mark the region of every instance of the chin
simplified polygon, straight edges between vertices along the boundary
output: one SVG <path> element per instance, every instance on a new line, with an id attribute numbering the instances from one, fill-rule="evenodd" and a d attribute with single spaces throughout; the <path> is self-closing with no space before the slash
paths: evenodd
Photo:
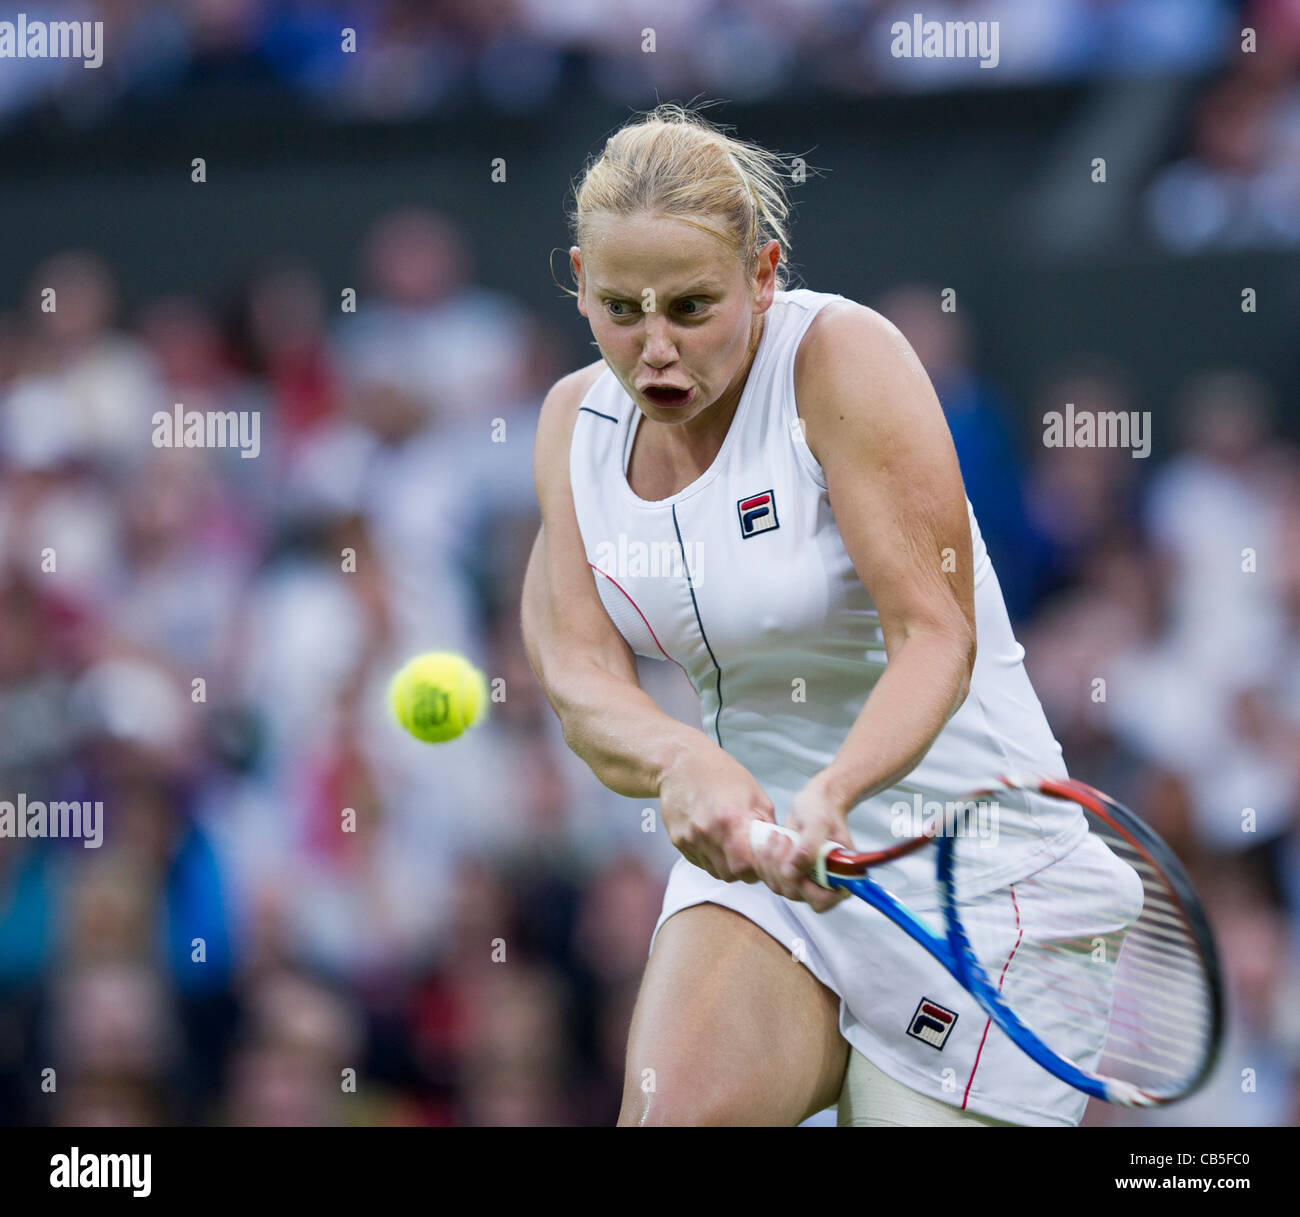
<path id="1" fill-rule="evenodd" d="M 671 424 L 680 424 L 692 420 L 708 410 L 713 403 L 712 399 L 707 400 L 701 405 L 698 400 L 701 395 L 697 392 L 697 401 L 692 403 L 688 411 L 668 409 L 658 410 L 656 416 L 658 420 Z"/>

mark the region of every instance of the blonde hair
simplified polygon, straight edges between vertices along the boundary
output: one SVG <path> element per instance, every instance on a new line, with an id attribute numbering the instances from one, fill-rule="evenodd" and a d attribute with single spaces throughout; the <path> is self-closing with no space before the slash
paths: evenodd
<path id="1" fill-rule="evenodd" d="M 643 213 L 667 215 L 712 233 L 735 251 L 751 281 L 757 269 L 757 254 L 770 239 L 778 240 L 783 256 L 776 269 L 777 288 L 787 287 L 786 257 L 790 208 L 786 192 L 784 162 L 780 155 L 733 137 L 695 111 L 675 103 L 664 103 L 630 121 L 609 137 L 600 156 L 591 158 L 574 190 L 574 202 L 569 214 L 572 243 L 581 246 L 591 218 L 599 214 L 628 215 Z"/>

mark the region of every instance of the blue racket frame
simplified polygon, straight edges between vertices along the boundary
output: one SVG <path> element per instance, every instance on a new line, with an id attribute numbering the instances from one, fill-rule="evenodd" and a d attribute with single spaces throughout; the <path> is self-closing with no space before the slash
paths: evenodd
<path id="1" fill-rule="evenodd" d="M 1066 778 L 1021 779 L 1004 777 L 997 782 L 1007 789 L 1030 789 L 1088 807 L 1134 844 L 1166 878 L 1201 955 L 1208 992 L 1207 1049 L 1196 1073 L 1174 1092 L 1153 1093 L 1124 1080 L 1087 1072 L 1043 1042 L 1006 1003 L 977 960 L 958 913 L 956 882 L 956 840 L 949 836 L 936 838 L 936 882 L 946 931 L 940 936 L 867 874 L 859 878 L 825 873 L 827 887 L 843 887 L 884 915 L 944 965 L 1013 1043 L 1051 1074 L 1095 1099 L 1127 1106 L 1155 1106 L 1183 1099 L 1201 1085 L 1215 1067 L 1223 1038 L 1223 981 L 1214 938 L 1196 890 L 1178 858 L 1153 829 L 1108 795 L 1078 780 Z"/>
<path id="2" fill-rule="evenodd" d="M 950 837 L 937 839 L 937 880 L 947 933 L 942 937 L 896 900 L 892 893 L 869 878 L 851 879 L 828 875 L 829 886 L 845 888 L 883 914 L 929 952 L 972 994 L 990 1018 L 1030 1057 L 1059 1079 L 1097 1099 L 1136 1105 L 1151 1105 L 1162 1101 L 1124 1083 L 1090 1074 L 1053 1050 L 1018 1018 L 1003 1000 L 974 955 L 967 935 L 958 917 L 955 895 L 954 840 Z"/>
<path id="3" fill-rule="evenodd" d="M 1155 1093 L 1124 1080 L 1089 1072 L 1051 1048 L 1010 1008 L 977 960 L 960 917 L 955 888 L 956 846 L 954 836 L 918 838 L 900 848 L 868 854 L 857 853 L 830 842 L 825 843 L 814 871 L 814 880 L 828 888 L 844 888 L 881 913 L 939 961 L 974 998 L 985 1012 L 1018 1047 L 1049 1073 L 1089 1096 L 1125 1106 L 1150 1107 L 1179 1100 L 1200 1087 L 1216 1065 L 1223 1037 L 1224 1005 L 1222 973 L 1214 940 L 1204 909 L 1182 864 L 1158 835 L 1127 808 L 1099 790 L 1069 777 L 1003 777 L 967 797 L 971 800 L 1002 789 L 1029 790 L 1077 804 L 1110 825 L 1164 877 L 1199 954 L 1207 989 L 1207 1021 L 1203 1053 L 1194 1073 L 1175 1088 Z M 870 869 L 929 845 L 936 849 L 936 881 L 945 932 L 938 933 L 870 877 Z M 797 832 L 757 819 L 751 825 L 751 841 L 757 848 L 768 833 L 777 832 L 797 840 Z"/>

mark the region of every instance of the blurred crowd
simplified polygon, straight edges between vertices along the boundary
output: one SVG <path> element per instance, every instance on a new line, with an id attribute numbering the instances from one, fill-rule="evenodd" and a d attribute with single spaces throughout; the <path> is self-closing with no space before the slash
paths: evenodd
<path id="1" fill-rule="evenodd" d="M 1157 168 L 1144 192 L 1143 206 L 1150 232 L 1166 247 L 1181 254 L 1211 249 L 1241 250 L 1300 245 L 1300 4 L 1260 4 L 1243 17 L 1242 30 L 1229 33 L 1228 43 L 1235 51 L 1226 57 L 1224 70 L 1198 88 L 1172 156 Z"/>
<path id="2" fill-rule="evenodd" d="M 520 581 L 537 523 L 530 467 L 537 405 L 574 353 L 512 299 L 477 284 L 461 235 L 441 216 L 412 207 L 381 216 L 362 247 L 362 307 L 336 315 L 312 269 L 289 259 L 264 267 L 225 310 L 197 298 L 155 298 L 125 317 L 110 268 L 91 252 L 67 249 L 38 265 L 0 332 L 0 798 L 103 801 L 105 843 L 0 839 L 0 1123 L 609 1124 L 617 1114 L 627 1025 L 673 849 L 638 803 L 607 793 L 569 752 L 524 658 L 517 622 Z M 1254 1124 L 1297 1121 L 1300 1026 L 1300 479 L 1268 386 L 1234 367 L 1195 374 L 1154 421 L 1161 464 L 1122 449 L 1050 448 L 1017 420 L 1054 410 L 1144 410 L 1121 370 L 1084 357 L 1046 382 L 1027 413 L 1003 399 L 976 367 L 970 322 L 939 310 L 937 288 L 905 283 L 872 302 L 903 329 L 933 378 L 1038 691 L 1073 772 L 1144 812 L 1184 858 L 1209 902 L 1231 987 L 1232 1037 L 1213 1088 L 1167 1117 Z M 407 656 L 424 649 L 463 650 L 494 681 L 490 721 L 449 746 L 409 740 L 386 716 L 385 682 Z M 190 410 L 257 414 L 261 451 L 156 446 L 155 413 Z M 643 663 L 643 681 L 665 708 L 690 720 L 694 696 L 671 665 Z"/>
<path id="3" fill-rule="evenodd" d="M 539 0 L 72 0 L 59 6 L 58 18 L 104 22 L 104 63 L 92 72 L 73 61 L 11 60 L 0 75 L 0 116 L 48 107 L 74 126 L 94 125 L 117 103 L 157 104 L 182 87 L 206 89 L 218 103 L 250 88 L 278 89 L 335 117 L 408 118 L 437 111 L 525 112 L 571 89 L 640 105 L 649 97 L 706 91 L 741 101 L 825 92 L 831 95 L 1064 81 L 1088 77 L 1202 70 L 1223 60 L 1240 19 L 1266 21 L 1288 10 L 1288 0 L 940 0 L 922 5 L 909 0 Z M 997 71 L 982 71 L 973 59 L 898 57 L 891 53 L 893 23 L 910 23 L 918 10 L 928 20 L 998 22 Z M 39 6 L 11 2 L 0 8 L 0 20 Z M 354 54 L 342 48 L 344 28 L 356 30 Z"/>
<path id="4" fill-rule="evenodd" d="M 622 1039 L 672 846 L 643 832 L 639 809 L 603 790 L 566 748 L 524 657 L 518 627 L 519 584 L 537 524 L 530 465 L 537 405 L 563 367 L 562 346 L 511 301 L 474 285 L 459 235 L 434 214 L 402 209 L 377 222 L 364 249 L 363 309 L 332 322 L 313 272 L 287 261 L 261 272 L 224 314 L 197 299 L 153 299 L 125 326 L 110 268 L 86 251 L 66 250 L 36 267 L 20 308 L 0 320 L 0 789 L 7 800 L 103 800 L 105 844 L 0 839 L 0 1120 L 84 1123 L 145 1121 L 510 1123 L 609 1121 L 617 1109 Z M 465 652 L 495 680 L 489 724 L 440 749 L 413 742 L 385 714 L 386 679 L 412 652 L 445 648 Z M 185 410 L 257 414 L 261 450 L 155 446 L 154 414 Z M 340 1087 L 344 1069 L 359 1077 L 356 1098 Z M 57 1073 L 53 1093 L 38 1086 L 47 1065 Z"/>

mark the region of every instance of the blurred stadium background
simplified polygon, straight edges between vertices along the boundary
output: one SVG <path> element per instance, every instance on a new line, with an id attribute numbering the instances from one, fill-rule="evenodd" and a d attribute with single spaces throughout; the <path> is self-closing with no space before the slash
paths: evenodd
<path id="1" fill-rule="evenodd" d="M 1001 0 L 894 5 L 833 0 L 510 0 L 369 4 L 72 0 L 0 13 L 104 21 L 104 63 L 0 59 L 0 798 L 103 800 L 105 845 L 0 839 L 0 1123 L 609 1124 L 617 1112 L 625 1031 L 673 848 L 569 754 L 524 658 L 517 625 L 519 581 L 536 526 L 530 443 L 539 401 L 556 376 L 592 358 L 589 330 L 551 275 L 567 283 L 565 197 L 586 156 L 632 111 L 660 100 L 725 99 L 710 116 L 813 167 L 797 186 L 793 262 L 805 285 L 872 303 L 904 330 L 935 382 L 1039 692 L 1073 772 L 1142 810 L 1185 858 L 1210 906 L 1230 982 L 1231 1036 L 1211 1087 L 1151 1122 L 1275 1125 L 1300 1123 L 1300 364 L 1300 6 L 1292 0 Z M 409 653 L 462 648 L 508 691 L 489 725 L 442 749 L 414 744 L 385 718 L 383 682 Z M 1000 65 L 890 58 L 889 23 L 912 14 L 1000 21 Z M 188 409 L 259 411 L 261 454 L 153 447 L 151 416 L 179 401 Z M 1075 407 L 1151 411 L 1153 453 L 1044 447 L 1043 413 Z M 651 663 L 643 678 L 664 706 L 691 719 L 691 690 Z M 1088 1123 L 1140 1121 L 1093 1105 Z M 939 312 L 939 289 L 956 289 L 957 313 Z M 359 832 L 339 833 L 342 808 L 358 812 Z M 340 53 L 342 27 L 357 29 L 357 53 Z M 356 574 L 339 572 L 343 547 L 357 548 Z"/>

